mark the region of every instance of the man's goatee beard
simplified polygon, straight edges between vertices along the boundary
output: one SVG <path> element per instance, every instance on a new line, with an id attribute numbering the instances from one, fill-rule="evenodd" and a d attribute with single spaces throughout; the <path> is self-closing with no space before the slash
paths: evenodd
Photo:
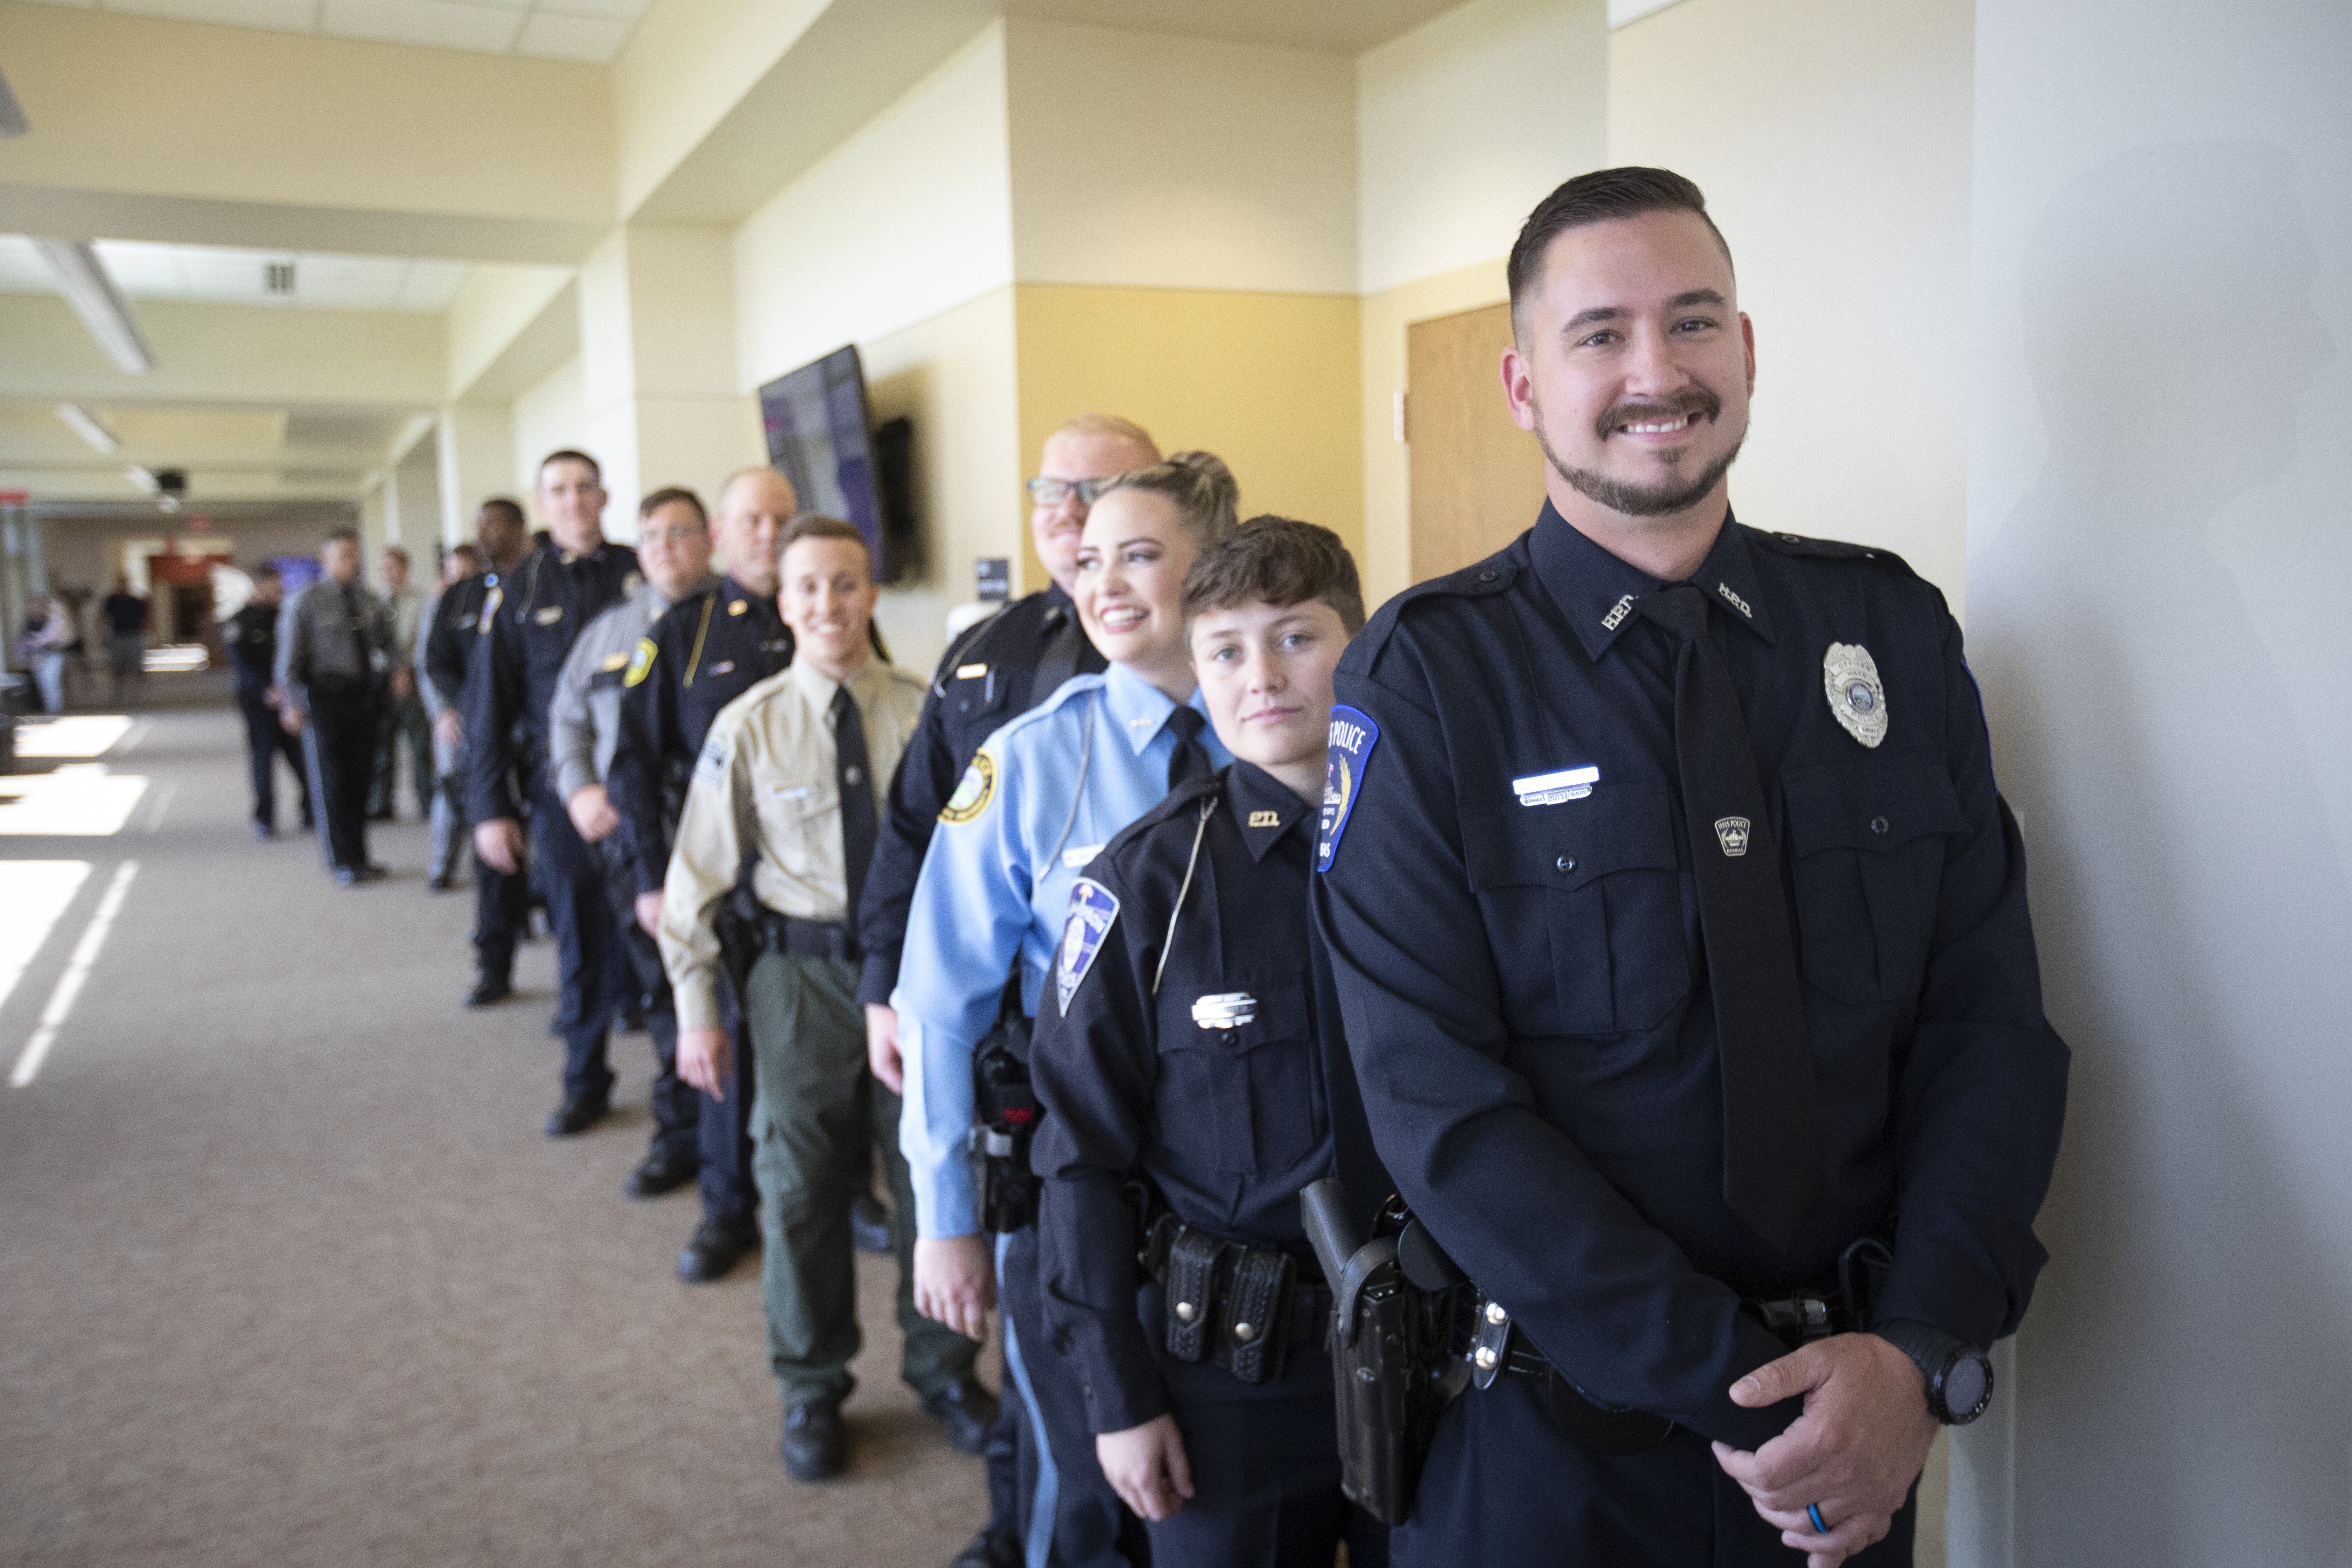
<path id="1" fill-rule="evenodd" d="M 1745 438 L 1686 479 L 1675 478 L 1656 485 L 1643 485 L 1567 466 L 1553 451 L 1538 426 L 1538 441 L 1552 468 L 1577 492 L 1615 512 L 1633 517 L 1655 517 L 1684 511 L 1702 500 L 1720 482 L 1738 455 Z"/>

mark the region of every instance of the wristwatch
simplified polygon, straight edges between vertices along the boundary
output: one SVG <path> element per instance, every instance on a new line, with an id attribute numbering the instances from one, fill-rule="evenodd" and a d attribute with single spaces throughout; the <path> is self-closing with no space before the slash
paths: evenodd
<path id="1" fill-rule="evenodd" d="M 1872 1331 L 1901 1350 L 1918 1365 L 1926 1380 L 1926 1396 L 1928 1412 L 1943 1426 L 1964 1426 L 1977 1419 L 1990 1405 L 1993 1385 L 1993 1372 L 1986 1352 L 1928 1324 L 1916 1321 L 1894 1320 L 1874 1325 Z"/>

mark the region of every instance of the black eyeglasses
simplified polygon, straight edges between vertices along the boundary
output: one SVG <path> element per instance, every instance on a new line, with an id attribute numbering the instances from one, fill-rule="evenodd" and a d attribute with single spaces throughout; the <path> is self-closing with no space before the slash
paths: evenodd
<path id="1" fill-rule="evenodd" d="M 1081 505 L 1090 507 L 1112 484 L 1111 479 L 1092 479 L 1070 481 L 1048 478 L 1035 478 L 1025 481 L 1024 488 L 1036 506 L 1058 507 L 1074 493 Z"/>

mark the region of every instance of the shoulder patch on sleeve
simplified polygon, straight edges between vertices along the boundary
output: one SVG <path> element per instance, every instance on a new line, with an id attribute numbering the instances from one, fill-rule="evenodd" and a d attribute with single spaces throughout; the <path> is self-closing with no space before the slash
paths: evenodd
<path id="1" fill-rule="evenodd" d="M 624 679 L 625 687 L 633 688 L 642 683 L 649 675 L 657 655 L 657 646 L 651 637 L 645 637 L 638 641 L 628 660 Z"/>
<path id="2" fill-rule="evenodd" d="M 731 762 L 732 745 L 727 733 L 715 728 L 707 739 L 695 764 L 692 778 L 694 784 L 715 788 L 723 784 Z"/>
<path id="3" fill-rule="evenodd" d="M 493 631 L 496 616 L 503 600 L 502 588 L 494 584 L 488 591 L 479 613 L 478 626 L 480 633 L 487 635 Z"/>
<path id="4" fill-rule="evenodd" d="M 940 823 L 951 826 L 970 823 L 983 814 L 992 800 L 996 786 L 997 766 L 995 759 L 983 749 L 975 754 L 939 816 Z"/>
<path id="5" fill-rule="evenodd" d="M 1366 767 L 1381 735 L 1376 722 L 1360 710 L 1342 703 L 1332 708 L 1326 781 L 1318 827 L 1316 863 L 1318 872 L 1328 871 L 1334 860 L 1345 828 L 1362 785 Z"/>
<path id="6" fill-rule="evenodd" d="M 1100 950 L 1103 942 L 1118 915 L 1119 900 L 1108 888 L 1091 879 L 1081 877 L 1073 883 L 1070 902 L 1059 947 L 1056 972 L 1056 992 L 1060 1012 L 1066 1016 L 1068 1005 Z"/>

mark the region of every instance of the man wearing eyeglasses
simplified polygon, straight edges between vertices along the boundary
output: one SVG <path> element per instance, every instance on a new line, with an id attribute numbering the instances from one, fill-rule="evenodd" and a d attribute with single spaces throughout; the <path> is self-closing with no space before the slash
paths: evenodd
<path id="1" fill-rule="evenodd" d="M 936 671 L 917 727 L 895 775 L 857 912 L 858 934 L 864 955 L 858 995 L 867 1017 L 869 1057 L 876 1076 L 896 1091 L 903 1078 L 897 1017 L 890 1005 L 916 881 L 940 813 L 982 742 L 999 727 L 1041 702 L 1074 675 L 1102 671 L 1106 663 L 1083 633 L 1068 594 L 1084 527 L 1098 486 L 1116 475 L 1160 461 L 1159 448 L 1144 428 L 1114 416 L 1088 415 L 1073 419 L 1045 439 L 1037 477 L 1027 481 L 1034 546 L 1052 583 L 978 623 L 950 647 Z M 952 1568 L 995 1568 L 1021 1562 L 1012 1433 L 1000 1426 L 987 1443 L 991 1522 L 956 1558 Z M 971 1291 L 985 1300 L 994 1289 L 983 1265 Z"/>

